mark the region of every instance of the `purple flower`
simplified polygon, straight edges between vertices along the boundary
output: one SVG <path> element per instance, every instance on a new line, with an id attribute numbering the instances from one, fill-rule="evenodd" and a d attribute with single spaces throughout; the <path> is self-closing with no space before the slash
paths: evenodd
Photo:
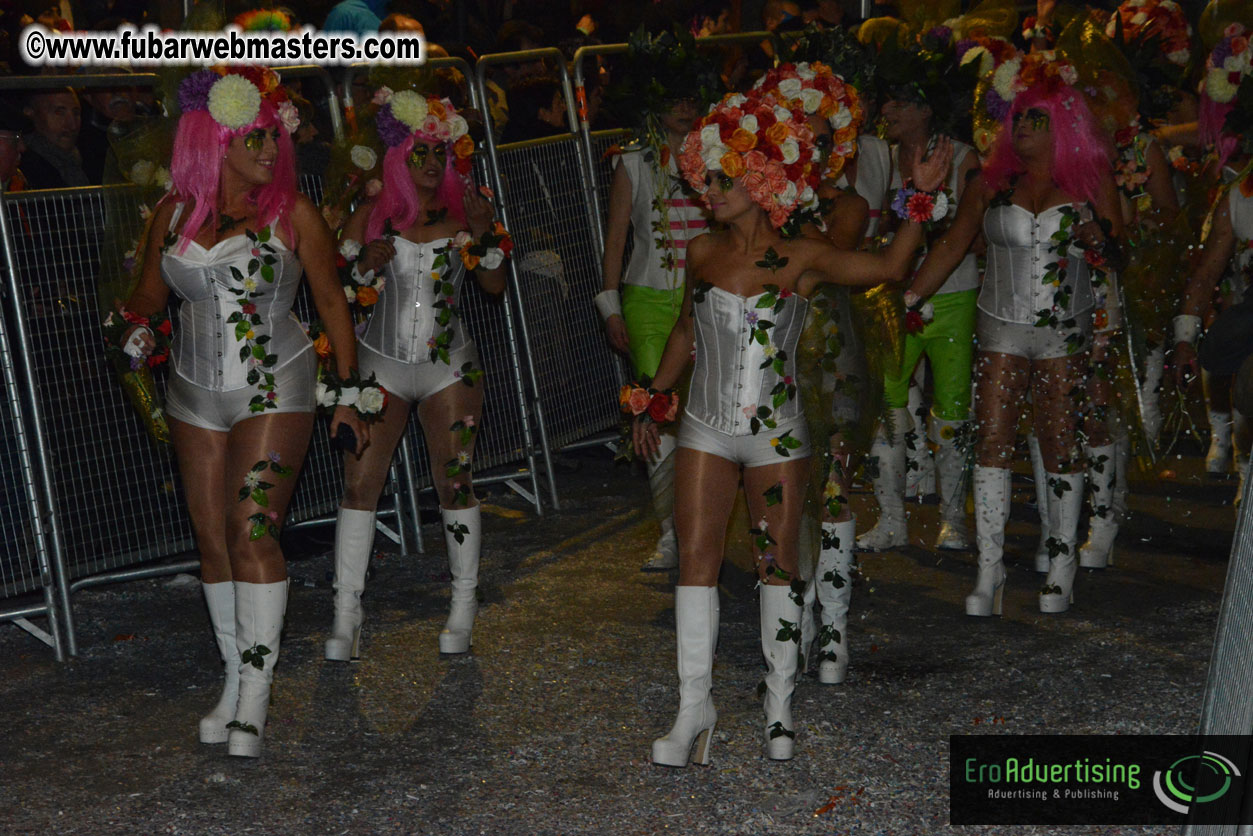
<path id="1" fill-rule="evenodd" d="M 1232 55 L 1231 38 L 1224 38 L 1215 48 L 1211 54 L 1210 65 L 1216 67 L 1222 67 L 1224 61 Z"/>
<path id="2" fill-rule="evenodd" d="M 908 199 L 915 193 L 913 189 L 902 188 L 897 190 L 894 196 L 890 207 L 894 213 L 900 217 L 905 217 L 908 213 L 906 206 Z"/>
<path id="3" fill-rule="evenodd" d="M 955 48 L 956 57 L 959 64 L 967 51 L 978 44 L 972 39 L 962 39 L 956 43 Z"/>
<path id="4" fill-rule="evenodd" d="M 927 33 L 927 35 L 943 43 L 947 43 L 952 38 L 953 30 L 949 27 L 941 25 L 934 28 Z"/>
<path id="5" fill-rule="evenodd" d="M 269 451 L 268 456 L 271 462 L 276 463 L 280 463 L 280 454 L 276 451 Z"/>
<path id="6" fill-rule="evenodd" d="M 182 112 L 208 110 L 208 99 L 210 90 L 216 82 L 221 77 L 211 69 L 203 69 L 189 75 L 179 86 L 178 96 L 179 100 L 179 106 Z"/>
<path id="7" fill-rule="evenodd" d="M 989 86 L 986 92 L 985 99 L 985 108 L 988 113 L 995 121 L 999 122 L 1003 120 L 1010 110 L 1011 105 L 1002 98 L 993 87 Z"/>
<path id="8" fill-rule="evenodd" d="M 748 311 L 746 314 L 746 318 L 747 322 L 750 326 L 754 326 L 757 324 L 759 317 L 757 311 Z"/>
<path id="9" fill-rule="evenodd" d="M 377 115 L 377 129 L 380 139 L 389 147 L 394 147 L 403 143 L 409 136 L 411 131 L 393 115 L 390 103 L 380 108 Z"/>

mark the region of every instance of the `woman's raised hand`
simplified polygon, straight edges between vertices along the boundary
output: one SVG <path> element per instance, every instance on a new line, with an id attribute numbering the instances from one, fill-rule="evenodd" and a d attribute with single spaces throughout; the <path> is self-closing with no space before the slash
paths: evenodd
<path id="1" fill-rule="evenodd" d="M 930 154 L 924 158 L 922 148 L 915 150 L 912 162 L 913 186 L 920 191 L 932 192 L 943 187 L 947 180 L 952 161 L 953 151 L 951 140 L 945 136 L 940 136 Z"/>
<path id="2" fill-rule="evenodd" d="M 371 271 L 378 271 L 392 260 L 397 253 L 393 243 L 384 237 L 371 242 L 361 249 L 357 262 L 358 272 L 362 274 Z"/>
<path id="3" fill-rule="evenodd" d="M 472 182 L 467 184 L 462 196 L 463 202 L 463 208 L 470 231 L 476 238 L 491 230 L 493 221 L 495 217 L 495 206 Z"/>

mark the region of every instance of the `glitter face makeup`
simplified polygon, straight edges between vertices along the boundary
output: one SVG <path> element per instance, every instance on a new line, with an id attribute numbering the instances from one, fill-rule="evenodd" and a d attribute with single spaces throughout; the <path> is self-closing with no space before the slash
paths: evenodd
<path id="1" fill-rule="evenodd" d="M 433 154 L 436 160 L 443 164 L 447 158 L 447 148 L 443 145 L 438 145 L 433 148 L 421 143 L 415 143 L 414 147 L 408 158 L 408 163 L 410 166 L 421 167 L 425 165 L 429 155 Z"/>

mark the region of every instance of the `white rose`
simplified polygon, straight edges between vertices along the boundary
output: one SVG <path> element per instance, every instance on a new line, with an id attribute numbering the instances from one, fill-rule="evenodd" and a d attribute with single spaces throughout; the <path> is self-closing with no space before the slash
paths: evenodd
<path id="1" fill-rule="evenodd" d="M 841 105 L 829 120 L 834 130 L 840 130 L 851 124 L 852 118 L 852 112 L 845 106 Z"/>
<path id="2" fill-rule="evenodd" d="M 1237 88 L 1228 81 L 1227 72 L 1216 68 L 1210 70 L 1205 79 L 1206 92 L 1213 101 L 1223 104 L 1229 102 L 1235 95 Z"/>
<path id="3" fill-rule="evenodd" d="M 702 128 L 700 132 L 700 139 L 702 146 L 707 148 L 716 145 L 720 143 L 720 133 L 718 125 L 714 124 L 710 124 Z"/>
<path id="4" fill-rule="evenodd" d="M 494 247 L 488 250 L 486 254 L 481 257 L 480 262 L 480 266 L 486 270 L 494 270 L 502 265 L 504 258 L 504 253 L 502 249 Z"/>
<path id="5" fill-rule="evenodd" d="M 326 408 L 333 407 L 337 401 L 336 393 L 327 387 L 323 381 L 319 380 L 316 384 L 315 389 L 315 395 L 318 406 Z"/>
<path id="6" fill-rule="evenodd" d="M 357 258 L 362 248 L 360 242 L 354 239 L 349 238 L 343 240 L 339 248 L 339 252 L 347 260 L 352 260 Z"/>
<path id="7" fill-rule="evenodd" d="M 735 108 L 741 106 L 747 101 L 747 97 L 740 93 L 736 93 L 726 98 L 724 103 L 729 107 Z"/>
<path id="8" fill-rule="evenodd" d="M 804 111 L 808 114 L 816 113 L 821 105 L 824 95 L 822 91 L 812 88 L 806 88 L 801 91 L 800 96 Z"/>
<path id="9" fill-rule="evenodd" d="M 739 122 L 739 127 L 752 134 L 756 134 L 759 128 L 758 121 L 755 115 L 750 114 L 742 117 Z"/>
<path id="10" fill-rule="evenodd" d="M 145 160 L 140 160 L 133 164 L 130 170 L 129 177 L 130 181 L 135 184 L 141 186 L 145 186 L 152 183 L 155 167 L 152 162 Z"/>
<path id="11" fill-rule="evenodd" d="M 795 205 L 799 196 L 798 188 L 794 182 L 788 181 L 787 185 L 782 193 L 777 197 L 777 201 L 780 205 L 785 207 Z"/>
<path id="12" fill-rule="evenodd" d="M 350 152 L 350 159 L 355 166 L 364 171 L 374 168 L 377 162 L 377 156 L 373 149 L 363 145 L 354 145 Z"/>
<path id="13" fill-rule="evenodd" d="M 459 115 L 455 115 L 448 121 L 448 126 L 450 138 L 454 140 L 468 133 L 468 124 L 464 118 Z"/>
<path id="14" fill-rule="evenodd" d="M 466 230 L 460 230 L 453 239 L 452 244 L 453 248 L 458 250 L 462 248 L 473 240 L 473 236 Z"/>
<path id="15" fill-rule="evenodd" d="M 703 157 L 706 168 L 711 171 L 721 171 L 721 166 L 720 162 L 721 158 L 726 152 L 726 147 L 719 144 L 705 150 Z"/>
<path id="16" fill-rule="evenodd" d="M 340 389 L 338 404 L 344 406 L 355 406 L 358 402 L 361 392 L 360 388 L 356 387 L 348 387 L 346 386 Z"/>
<path id="17" fill-rule="evenodd" d="M 361 390 L 357 403 L 357 410 L 366 414 L 377 414 L 383 409 L 385 398 L 383 391 L 380 388 L 370 387 Z"/>
<path id="18" fill-rule="evenodd" d="M 790 137 L 780 144 L 780 150 L 782 154 L 782 161 L 786 166 L 799 161 L 799 148 L 798 144 L 794 138 Z"/>
<path id="19" fill-rule="evenodd" d="M 817 195 L 810 186 L 806 185 L 805 189 L 800 196 L 800 202 L 802 206 L 808 207 L 811 203 L 815 203 L 817 199 Z"/>
<path id="20" fill-rule="evenodd" d="M 782 122 L 790 120 L 792 117 L 791 111 L 780 106 L 776 105 L 774 109 L 775 116 L 777 120 Z"/>
<path id="21" fill-rule="evenodd" d="M 352 304 L 356 302 L 356 291 L 354 287 L 350 285 L 344 285 L 344 291 L 346 299 L 349 304 Z"/>
<path id="22" fill-rule="evenodd" d="M 944 218 L 948 213 L 951 205 L 946 192 L 941 191 L 936 194 L 935 203 L 931 220 L 938 221 Z M 955 205 L 952 206 L 955 216 Z"/>
<path id="23" fill-rule="evenodd" d="M 785 98 L 790 99 L 798 98 L 801 94 L 802 86 L 800 79 L 794 78 L 784 78 L 778 85 L 778 90 Z"/>

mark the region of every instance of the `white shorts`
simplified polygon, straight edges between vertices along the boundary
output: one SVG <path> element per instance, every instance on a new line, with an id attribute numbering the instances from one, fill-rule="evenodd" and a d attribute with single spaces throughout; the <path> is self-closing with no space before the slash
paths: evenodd
<path id="1" fill-rule="evenodd" d="M 165 411 L 167 416 L 200 428 L 227 433 L 235 424 L 247 419 L 275 413 L 311 413 L 315 411 L 315 389 L 317 357 L 311 346 L 274 372 L 277 406 L 257 412 L 251 410 L 250 403 L 260 392 L 255 385 L 224 391 L 216 391 L 197 386 L 171 369 L 166 396 Z"/>
<path id="2" fill-rule="evenodd" d="M 733 436 L 707 426 L 689 415 L 685 415 L 679 426 L 678 446 L 712 454 L 746 467 L 758 467 L 780 463 L 792 459 L 807 458 L 812 452 L 807 427 L 803 419 L 779 427 L 773 430 L 764 427 L 756 434 Z M 786 449 L 771 443 L 790 429 L 792 437 L 802 442 L 799 448 L 788 450 L 786 457 L 779 453 L 779 449 Z"/>
<path id="3" fill-rule="evenodd" d="M 976 346 L 978 351 L 1014 355 L 1033 360 L 1055 359 L 1078 355 L 1091 348 L 1093 318 L 1090 310 L 1077 315 L 1075 328 L 1060 329 L 1010 322 L 996 318 L 980 310 L 977 317 L 976 332 Z M 1078 342 L 1068 342 L 1067 337 L 1072 334 L 1078 336 Z"/>
<path id="4" fill-rule="evenodd" d="M 361 376 L 366 377 L 373 373 L 387 392 L 411 404 L 419 402 L 455 383 L 463 383 L 458 374 L 465 363 L 469 362 L 478 368 L 479 358 L 474 343 L 470 342 L 450 354 L 450 364 L 429 360 L 413 363 L 388 357 L 358 342 L 358 363 Z"/>

